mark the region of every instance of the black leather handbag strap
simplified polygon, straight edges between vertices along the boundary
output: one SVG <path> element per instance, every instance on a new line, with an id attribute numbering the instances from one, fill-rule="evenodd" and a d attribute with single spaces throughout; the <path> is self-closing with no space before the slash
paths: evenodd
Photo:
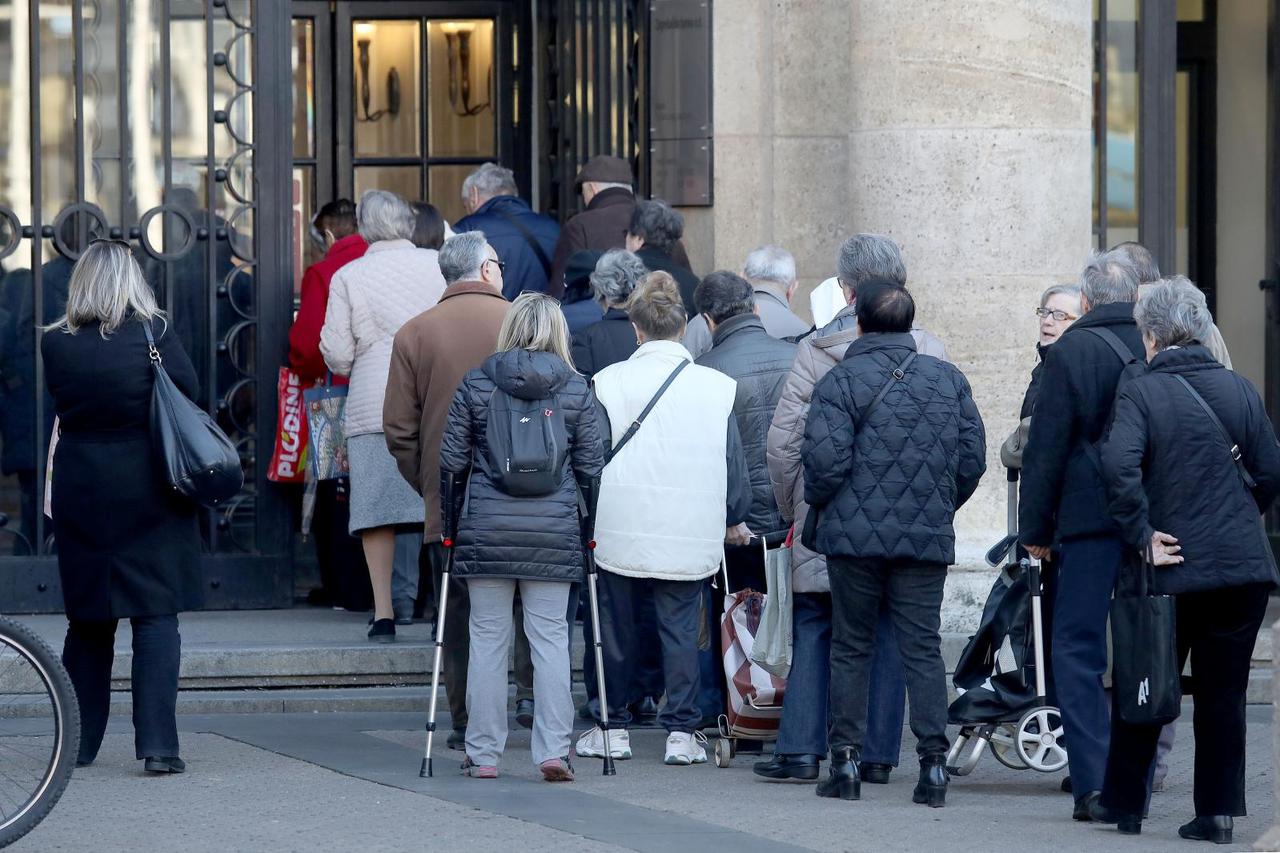
<path id="1" fill-rule="evenodd" d="M 1208 403 L 1204 399 L 1185 378 L 1173 373 L 1173 377 L 1179 382 L 1196 401 L 1216 428 L 1228 446 L 1230 454 L 1245 486 L 1251 490 L 1256 487 L 1256 482 L 1245 466 L 1239 446 L 1231 437 L 1224 425 Z"/>
<path id="2" fill-rule="evenodd" d="M 546 277 L 550 280 L 552 262 L 533 234 L 521 223 L 517 217 L 504 211 L 498 214 L 519 231 L 521 235 L 536 256 Z"/>
<path id="3" fill-rule="evenodd" d="M 1116 334 L 1109 329 L 1101 327 L 1087 327 L 1083 330 L 1091 333 L 1108 344 L 1125 365 L 1137 360 L 1137 356 L 1130 350 Z"/>
<path id="4" fill-rule="evenodd" d="M 145 319 L 141 324 L 149 349 L 149 356 L 154 365 L 161 369 L 163 362 L 152 333 L 150 321 Z"/>
<path id="5" fill-rule="evenodd" d="M 618 442 L 605 454 L 604 464 L 607 465 L 633 437 L 639 429 L 641 425 L 663 395 L 681 372 L 690 362 L 683 359 L 658 389 L 645 407 L 620 438 Z"/>

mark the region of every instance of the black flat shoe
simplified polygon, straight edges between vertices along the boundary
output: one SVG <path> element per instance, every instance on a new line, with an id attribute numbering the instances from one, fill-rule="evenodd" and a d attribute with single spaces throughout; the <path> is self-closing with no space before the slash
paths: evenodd
<path id="1" fill-rule="evenodd" d="M 448 736 L 446 740 L 446 745 L 448 749 L 453 750 L 460 751 L 465 749 L 465 729 L 453 729 Z"/>
<path id="2" fill-rule="evenodd" d="M 753 766 L 753 773 L 766 779 L 779 780 L 814 781 L 818 778 L 820 766 L 818 757 L 811 755 L 779 755 L 770 760 L 757 762 Z"/>
<path id="3" fill-rule="evenodd" d="M 1060 791 L 1064 793 L 1072 793 L 1072 785 L 1071 776 L 1064 777 L 1060 785 Z"/>
<path id="4" fill-rule="evenodd" d="M 396 630 L 394 620 L 389 618 L 375 619 L 367 635 L 369 640 L 373 642 L 384 643 L 390 643 L 395 641 Z"/>
<path id="5" fill-rule="evenodd" d="M 888 784 L 892 769 L 892 765 L 879 763 L 864 763 L 860 765 L 860 777 L 863 782 L 873 784 Z"/>
<path id="6" fill-rule="evenodd" d="M 1232 844 L 1233 828 L 1233 816 L 1197 816 L 1196 818 L 1180 827 L 1178 832 L 1181 839 L 1210 841 L 1216 844 Z"/>
<path id="7" fill-rule="evenodd" d="M 928 755 L 920 759 L 920 773 L 918 782 L 913 791 L 912 799 L 914 803 L 927 805 L 932 808 L 944 807 L 949 778 L 945 766 L 945 755 Z"/>
<path id="8" fill-rule="evenodd" d="M 1133 835 L 1141 834 L 1142 815 L 1126 815 L 1105 807 L 1100 803 L 1100 797 L 1090 798 L 1088 804 L 1088 819 L 1092 822 L 1103 824 L 1116 824 L 1120 834 Z"/>
<path id="9" fill-rule="evenodd" d="M 1091 791 L 1086 793 L 1076 800 L 1072 816 L 1075 821 L 1088 822 L 1093 820 L 1090 811 L 1091 805 L 1099 800 L 1101 795 L 1101 791 Z"/>
<path id="10" fill-rule="evenodd" d="M 534 701 L 530 699 L 522 699 L 517 702 L 515 715 L 517 723 L 522 727 L 528 729 L 532 728 L 534 720 Z"/>
<path id="11" fill-rule="evenodd" d="M 861 781 L 859 776 L 858 757 L 857 753 L 849 747 L 832 750 L 828 777 L 817 784 L 816 789 L 817 796 L 828 798 L 838 798 L 846 800 L 860 800 Z"/>
<path id="12" fill-rule="evenodd" d="M 659 710 L 659 706 L 658 701 L 653 697 L 647 696 L 632 705 L 632 711 L 635 717 L 640 721 L 644 723 L 651 723 L 656 720 Z"/>
<path id="13" fill-rule="evenodd" d="M 184 761 L 178 757 L 146 757 L 144 764 L 144 770 L 149 773 L 158 774 L 180 774 L 185 772 L 186 766 Z"/>

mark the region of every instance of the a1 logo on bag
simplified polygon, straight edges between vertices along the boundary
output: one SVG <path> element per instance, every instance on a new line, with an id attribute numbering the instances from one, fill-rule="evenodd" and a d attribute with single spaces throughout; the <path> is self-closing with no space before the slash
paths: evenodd
<path id="1" fill-rule="evenodd" d="M 498 388 L 491 397 L 486 433 L 490 477 L 499 489 L 512 496 L 529 497 L 551 494 L 560 486 L 568 447 L 568 436 L 562 413 L 546 406 L 547 400 L 529 400 L 516 397 Z"/>
<path id="2" fill-rule="evenodd" d="M 1144 678 L 1139 683 L 1137 689 L 1137 705 L 1141 706 L 1149 702 L 1149 695 L 1150 691 L 1148 678 Z"/>

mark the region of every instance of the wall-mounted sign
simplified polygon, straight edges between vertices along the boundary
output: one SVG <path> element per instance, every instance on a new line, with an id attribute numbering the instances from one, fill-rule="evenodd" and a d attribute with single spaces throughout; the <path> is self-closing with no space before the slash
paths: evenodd
<path id="1" fill-rule="evenodd" d="M 711 0 L 649 0 L 649 93 L 650 185 L 652 194 L 678 206 L 703 206 L 712 204 L 712 101 Z"/>

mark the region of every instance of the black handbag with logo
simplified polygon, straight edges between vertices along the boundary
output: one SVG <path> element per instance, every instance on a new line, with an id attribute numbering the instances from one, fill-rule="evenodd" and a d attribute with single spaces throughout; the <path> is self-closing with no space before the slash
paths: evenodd
<path id="1" fill-rule="evenodd" d="M 1112 681 L 1116 710 L 1125 722 L 1136 725 L 1165 725 L 1179 717 L 1181 701 L 1181 670 L 1176 641 L 1176 601 L 1174 596 L 1151 594 L 1154 568 L 1149 546 L 1142 559 L 1123 568 L 1110 609 L 1113 656 Z"/>
<path id="2" fill-rule="evenodd" d="M 237 494 L 243 486 L 244 478 L 239 457 L 234 445 L 206 412 L 185 396 L 168 375 L 148 321 L 142 324 L 148 344 L 154 380 L 150 410 L 150 431 L 153 447 L 168 482 L 173 489 L 201 505 L 211 508 Z"/>

